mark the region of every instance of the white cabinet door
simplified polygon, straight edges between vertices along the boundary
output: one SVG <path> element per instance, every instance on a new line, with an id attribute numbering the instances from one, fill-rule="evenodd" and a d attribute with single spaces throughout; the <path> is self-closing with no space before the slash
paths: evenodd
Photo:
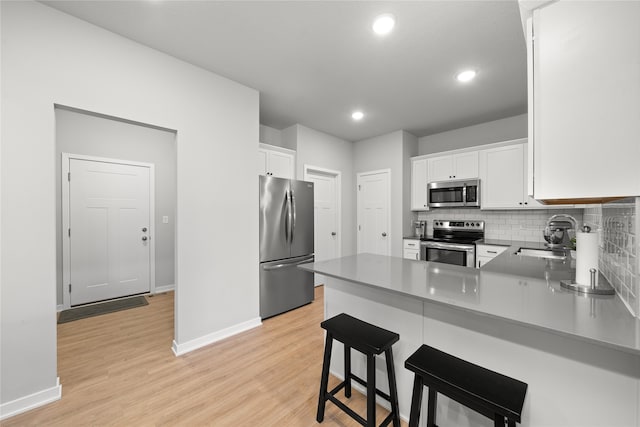
<path id="1" fill-rule="evenodd" d="M 453 175 L 455 179 L 459 179 L 478 178 L 479 166 L 478 152 L 477 151 L 455 154 L 452 159 L 453 169 Z"/>
<path id="2" fill-rule="evenodd" d="M 261 146 L 258 150 L 258 175 L 268 175 L 282 178 L 293 179 L 295 178 L 295 152 L 284 149 L 278 149 L 278 150 L 266 148 L 268 145 L 261 144 Z"/>
<path id="3" fill-rule="evenodd" d="M 481 204 L 483 209 L 518 208 L 523 207 L 523 194 L 525 190 L 524 169 L 524 144 L 516 144 L 481 151 L 480 158 L 481 192 Z"/>
<path id="4" fill-rule="evenodd" d="M 593 198 L 623 196 L 636 196 L 640 194 L 640 146 L 638 142 L 640 133 L 640 1 L 607 2 L 603 1 L 582 2 L 558 1 L 534 10 L 532 30 L 528 37 L 529 61 L 529 97 L 533 102 L 532 127 L 529 141 L 533 143 L 534 195 L 539 199 Z"/>
<path id="5" fill-rule="evenodd" d="M 428 181 L 427 166 L 427 159 L 420 159 L 416 160 L 412 160 L 411 163 L 412 168 L 411 173 L 411 210 L 418 211 L 423 211 L 428 210 L 427 199 L 427 185 Z"/>
<path id="6" fill-rule="evenodd" d="M 418 260 L 420 259 L 420 252 L 419 250 L 411 249 L 404 249 L 403 256 L 403 258 L 407 259 Z"/>
<path id="7" fill-rule="evenodd" d="M 294 156 L 290 154 L 286 153 L 282 153 L 277 151 L 272 151 L 269 155 L 269 171 L 271 175 L 276 177 L 294 179 Z"/>
<path id="8" fill-rule="evenodd" d="M 440 181 L 444 181 L 452 179 L 453 175 L 453 160 L 451 155 L 447 155 L 445 156 L 429 158 L 428 161 L 428 170 L 429 182 Z"/>
<path id="9" fill-rule="evenodd" d="M 428 161 L 429 182 L 438 181 L 444 181 L 454 179 L 478 178 L 478 151 L 467 152 L 430 158 Z"/>
<path id="10" fill-rule="evenodd" d="M 485 257 L 477 256 L 476 259 L 476 268 L 479 269 L 483 266 L 489 262 L 494 258 L 492 257 Z"/>

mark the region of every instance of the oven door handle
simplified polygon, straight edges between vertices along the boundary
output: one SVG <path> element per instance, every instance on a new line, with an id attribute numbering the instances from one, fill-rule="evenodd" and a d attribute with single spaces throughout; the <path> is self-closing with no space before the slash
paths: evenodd
<path id="1" fill-rule="evenodd" d="M 422 245 L 428 248 L 436 249 L 453 250 L 472 251 L 475 249 L 475 245 L 455 244 L 448 243 L 430 242 L 421 242 Z"/>

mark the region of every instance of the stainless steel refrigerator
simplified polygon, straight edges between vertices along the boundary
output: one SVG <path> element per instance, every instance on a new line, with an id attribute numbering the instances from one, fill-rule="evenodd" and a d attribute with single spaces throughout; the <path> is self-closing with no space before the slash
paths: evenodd
<path id="1" fill-rule="evenodd" d="M 259 221 L 260 243 L 260 316 L 264 319 L 284 312 L 311 302 L 314 297 L 314 274 L 298 269 L 297 265 L 314 261 L 314 198 L 313 183 L 266 176 L 260 176 L 260 206 Z"/>

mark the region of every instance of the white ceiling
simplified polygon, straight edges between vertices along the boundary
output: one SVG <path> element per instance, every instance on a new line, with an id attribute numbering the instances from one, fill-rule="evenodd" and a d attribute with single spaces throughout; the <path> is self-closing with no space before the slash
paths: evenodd
<path id="1" fill-rule="evenodd" d="M 526 113 L 526 54 L 524 38 L 516 0 L 486 1 L 181 1 L 146 0 L 142 1 L 44 1 L 50 6 L 136 41 L 256 89 L 260 92 L 260 123 L 280 130 L 297 123 L 352 141 L 363 139 L 402 129 L 421 136 L 519 114 Z M 382 13 L 394 13 L 397 21 L 395 30 L 385 38 L 374 35 L 371 29 L 372 18 Z M 479 70 L 477 78 L 470 84 L 459 84 L 454 77 L 456 72 L 469 67 Z M 351 121 L 350 114 L 355 109 L 362 109 L 367 116 L 360 122 Z"/>

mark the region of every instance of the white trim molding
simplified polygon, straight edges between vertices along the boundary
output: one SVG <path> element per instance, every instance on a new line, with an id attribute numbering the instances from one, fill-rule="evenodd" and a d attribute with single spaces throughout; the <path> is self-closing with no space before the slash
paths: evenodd
<path id="1" fill-rule="evenodd" d="M 260 316 L 210 334 L 185 342 L 187 343 L 178 344 L 175 340 L 173 341 L 172 350 L 175 356 L 180 356 L 200 348 L 214 343 L 240 333 L 262 325 Z"/>
<path id="2" fill-rule="evenodd" d="M 0 405 L 0 421 L 19 414 L 53 402 L 61 399 L 62 391 L 62 387 L 58 376 L 55 386 L 14 400 Z"/>
<path id="3" fill-rule="evenodd" d="M 157 286 L 155 288 L 155 292 L 152 294 L 157 294 L 167 292 L 175 291 L 175 284 L 169 284 L 171 285 Z"/>

